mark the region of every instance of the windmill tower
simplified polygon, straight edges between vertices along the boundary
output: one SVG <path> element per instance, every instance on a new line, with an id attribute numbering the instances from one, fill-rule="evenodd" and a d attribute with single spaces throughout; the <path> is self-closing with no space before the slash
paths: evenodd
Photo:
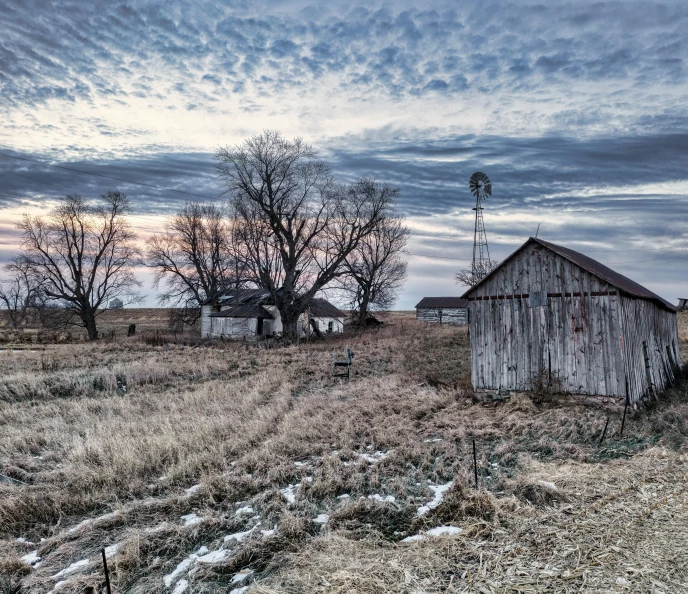
<path id="1" fill-rule="evenodd" d="M 492 185 L 487 175 L 481 172 L 475 172 L 471 177 L 469 183 L 470 190 L 476 199 L 476 205 L 474 209 L 476 211 L 474 236 L 473 257 L 471 271 L 474 281 L 477 282 L 483 278 L 490 270 L 490 263 L 489 250 L 484 226 L 482 201 L 491 195 Z"/>

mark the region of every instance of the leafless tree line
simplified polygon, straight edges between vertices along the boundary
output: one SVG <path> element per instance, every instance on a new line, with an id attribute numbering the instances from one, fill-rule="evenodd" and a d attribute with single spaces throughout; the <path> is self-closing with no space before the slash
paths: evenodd
<path id="1" fill-rule="evenodd" d="M 10 323 L 17 328 L 25 324 L 30 312 L 57 306 L 65 316 L 65 322 L 84 326 L 90 340 L 98 338 L 96 319 L 114 297 L 131 303 L 140 299 L 134 267 L 146 266 L 154 271 L 154 287 L 160 290 L 159 303 L 178 307 L 184 313 L 183 322 L 192 322 L 200 304 L 216 299 L 222 292 L 232 288 L 259 287 L 269 291 L 281 315 L 285 336 L 294 337 L 299 316 L 307 310 L 315 296 L 326 288 L 338 289 L 358 312 L 358 321 L 364 325 L 370 309 L 391 307 L 406 277 L 406 262 L 401 258 L 410 231 L 393 211 L 399 190 L 366 178 L 345 186 L 335 181 L 331 170 L 302 139 L 286 140 L 279 132 L 267 131 L 238 145 L 220 148 L 215 152 L 216 166 L 226 199 L 213 203 L 188 203 L 167 221 L 164 229 L 150 237 L 141 250 L 128 221 L 130 205 L 126 195 L 116 191 L 107 192 L 94 204 L 77 195 L 68 195 L 46 216 L 25 216 L 17 227 L 23 233 L 19 257 L 5 268 L 7 275 L 0 287 L 0 303 L 10 311 Z"/>

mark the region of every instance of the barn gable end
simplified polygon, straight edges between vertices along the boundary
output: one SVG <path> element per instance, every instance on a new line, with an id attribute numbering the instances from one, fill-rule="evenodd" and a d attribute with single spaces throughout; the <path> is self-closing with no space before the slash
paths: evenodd
<path id="1" fill-rule="evenodd" d="M 673 380 L 674 367 L 678 364 L 676 315 L 672 306 L 650 291 L 589 258 L 566 248 L 531 238 L 482 281 L 463 296 L 469 300 L 469 320 L 471 336 L 473 387 L 477 389 L 531 390 L 535 378 L 551 380 L 565 392 L 627 397 L 631 403 L 662 390 Z"/>

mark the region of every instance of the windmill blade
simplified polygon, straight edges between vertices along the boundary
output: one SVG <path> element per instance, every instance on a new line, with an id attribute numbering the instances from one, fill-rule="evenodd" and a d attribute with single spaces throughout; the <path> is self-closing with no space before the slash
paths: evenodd
<path id="1" fill-rule="evenodd" d="M 492 185 L 488 176 L 482 172 L 475 172 L 471 177 L 469 181 L 469 187 L 472 193 L 475 197 L 484 199 L 492 193 Z"/>

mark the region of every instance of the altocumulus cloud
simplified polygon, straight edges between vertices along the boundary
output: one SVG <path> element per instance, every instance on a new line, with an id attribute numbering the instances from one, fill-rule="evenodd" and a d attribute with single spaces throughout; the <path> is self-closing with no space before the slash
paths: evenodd
<path id="1" fill-rule="evenodd" d="M 311 4 L 297 1 L 249 2 L 52 2 L 0 0 L 0 141 L 4 149 L 95 172 L 216 197 L 220 192 L 213 169 L 212 149 L 272 126 L 312 141 L 344 181 L 366 174 L 402 187 L 401 207 L 418 233 L 410 252 L 461 257 L 470 253 L 471 213 L 466 181 L 474 170 L 486 170 L 496 185 L 485 217 L 499 257 L 534 231 L 540 221 L 546 238 L 584 249 L 665 248 L 672 258 L 687 246 L 688 144 L 687 42 L 684 34 L 688 19 L 683 3 L 611 2 L 486 3 L 472 6 L 448 2 L 375 2 Z M 130 193 L 139 214 L 165 214 L 185 201 L 185 196 L 0 158 L 1 203 L 8 206 L 74 192 L 92 196 L 114 185 Z M 456 294 L 451 272 L 462 263 L 412 257 L 411 278 L 403 305 L 408 307 L 422 284 L 425 290 Z M 672 297 L 683 286 L 653 260 L 622 270 Z M 617 252 L 608 251 L 603 261 L 624 266 Z M 687 259 L 671 261 L 684 269 Z"/>

